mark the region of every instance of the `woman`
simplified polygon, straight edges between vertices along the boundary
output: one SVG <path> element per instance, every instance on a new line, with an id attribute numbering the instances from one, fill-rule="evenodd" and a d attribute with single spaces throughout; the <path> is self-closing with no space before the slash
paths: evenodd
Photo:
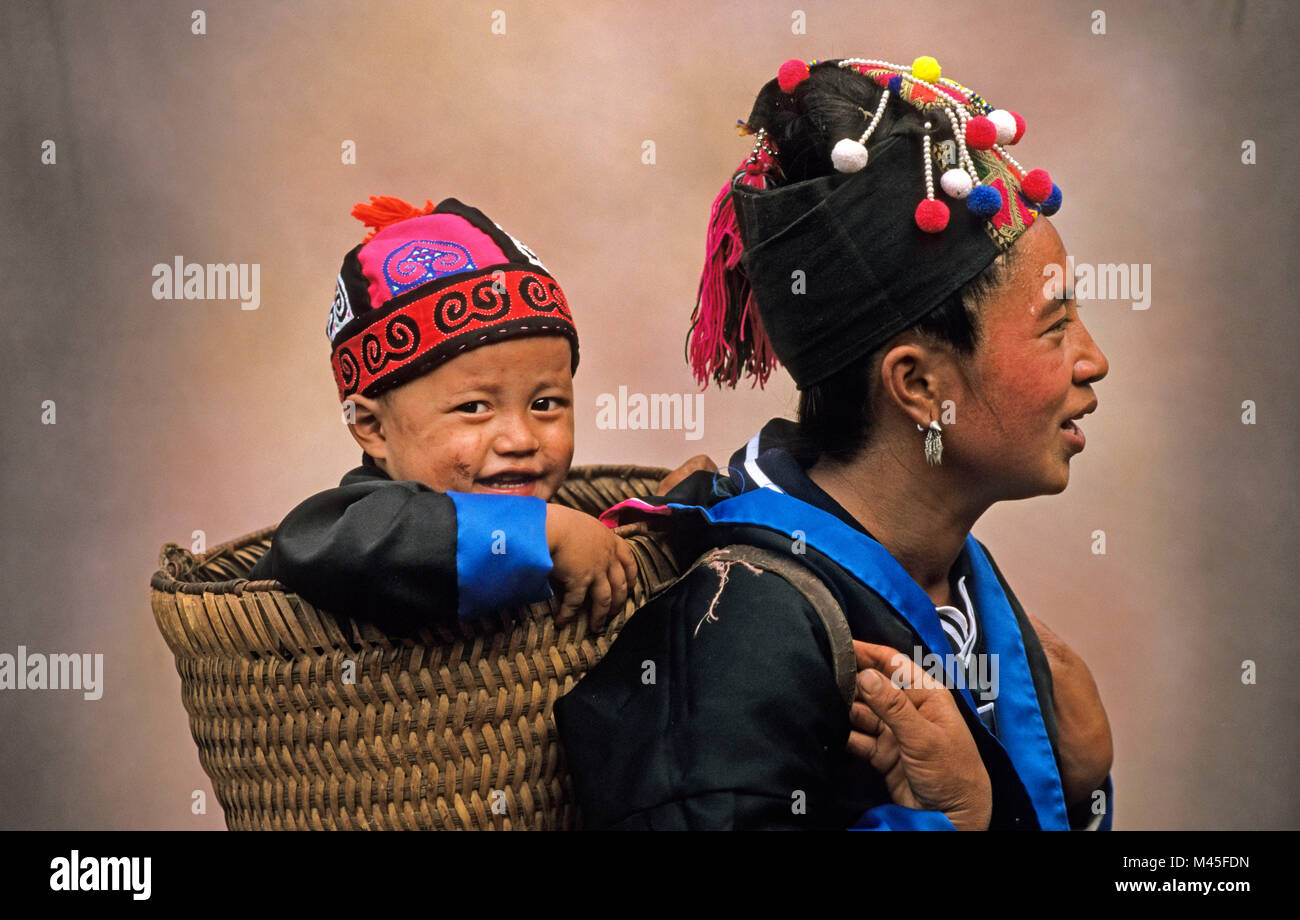
<path id="1" fill-rule="evenodd" d="M 1059 208 L 1061 193 L 1043 170 L 1024 171 L 1005 148 L 1024 134 L 1024 121 L 942 76 L 933 58 L 919 58 L 910 69 L 878 61 L 787 62 L 759 95 L 746 127 L 758 136 L 754 151 L 715 203 L 710 248 L 691 347 L 697 374 L 733 384 L 744 370 L 764 381 L 778 357 L 801 389 L 798 424 L 775 419 L 734 456 L 725 477 L 694 473 L 653 510 L 696 550 L 736 543 L 766 548 L 795 558 L 832 591 L 856 640 L 858 700 L 846 707 L 834 677 L 835 645 L 815 605 L 782 576 L 742 562 L 701 565 L 634 617 L 603 660 L 555 709 L 588 827 L 849 827 L 1067 828 L 1109 823 L 1111 742 L 1105 714 L 1086 665 L 1040 623 L 1031 623 L 971 527 L 994 502 L 1063 491 L 1084 438 L 1075 420 L 1097 407 L 1092 387 L 1108 370 L 1058 272 L 1066 252 L 1046 216 Z M 945 686 L 919 685 L 927 673 Z"/>

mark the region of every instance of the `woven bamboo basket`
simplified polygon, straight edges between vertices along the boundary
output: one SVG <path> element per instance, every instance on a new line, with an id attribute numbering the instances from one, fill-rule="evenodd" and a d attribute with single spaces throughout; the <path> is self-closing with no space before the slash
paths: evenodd
<path id="1" fill-rule="evenodd" d="M 431 626 L 410 636 L 385 634 L 372 625 L 320 611 L 276 581 L 248 581 L 245 576 L 269 546 L 274 527 L 255 532 L 196 557 L 175 544 L 165 545 L 150 587 L 154 618 L 176 661 L 192 734 L 230 829 L 573 829 L 580 821 L 552 716 L 552 705 L 603 656 L 630 614 L 677 577 L 678 565 L 665 541 L 635 525 L 618 530 L 631 543 L 640 571 L 627 603 L 600 635 L 592 632 L 584 615 L 558 629 L 553 618 L 558 599 L 455 625 Z M 554 500 L 594 514 L 627 497 L 651 495 L 667 470 L 630 466 L 574 467 Z M 430 620 L 453 620 L 454 612 L 434 611 Z"/>

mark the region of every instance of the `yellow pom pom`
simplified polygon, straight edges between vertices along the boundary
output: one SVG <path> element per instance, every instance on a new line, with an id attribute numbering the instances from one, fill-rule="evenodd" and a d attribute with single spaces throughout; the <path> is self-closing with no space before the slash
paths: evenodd
<path id="1" fill-rule="evenodd" d="M 915 59 L 912 66 L 912 75 L 919 80 L 931 83 L 935 83 L 940 79 L 941 69 L 937 60 L 930 56 L 920 56 Z"/>

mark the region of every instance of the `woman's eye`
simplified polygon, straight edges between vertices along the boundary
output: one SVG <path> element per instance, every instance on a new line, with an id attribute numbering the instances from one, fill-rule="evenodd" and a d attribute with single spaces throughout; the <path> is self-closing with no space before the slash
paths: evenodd
<path id="1" fill-rule="evenodd" d="M 1048 329 L 1049 332 L 1053 332 L 1063 330 L 1068 323 L 1073 321 L 1067 317 L 1061 320 Z"/>

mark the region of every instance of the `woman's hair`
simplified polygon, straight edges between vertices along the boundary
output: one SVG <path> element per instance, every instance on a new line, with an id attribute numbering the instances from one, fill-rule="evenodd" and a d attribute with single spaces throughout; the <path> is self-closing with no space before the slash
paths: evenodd
<path id="1" fill-rule="evenodd" d="M 823 381 L 805 388 L 800 393 L 798 416 L 799 451 L 813 458 L 820 456 L 842 462 L 848 462 L 865 447 L 871 437 L 874 421 L 872 403 L 875 393 L 874 374 L 875 361 L 883 347 L 840 370 Z M 949 347 L 961 357 L 973 356 L 979 341 L 979 306 L 986 297 L 1001 286 L 1010 270 L 1015 251 L 1013 246 L 1002 258 L 997 259 L 957 292 L 951 295 L 907 330 L 918 334 L 936 344 Z"/>
<path id="2" fill-rule="evenodd" d="M 799 83 L 791 94 L 781 91 L 775 79 L 764 86 L 756 99 L 746 126 L 753 133 L 763 129 L 775 143 L 784 183 L 794 183 L 833 174 L 831 151 L 837 141 L 845 137 L 856 138 L 863 133 L 879 101 L 883 88 L 867 77 L 829 61 L 811 67 L 808 78 Z M 924 120 L 916 110 L 887 105 L 875 132 L 875 137 L 885 137 L 900 119 Z"/>
<path id="3" fill-rule="evenodd" d="M 759 94 L 747 124 L 750 131 L 765 130 L 777 147 L 782 182 L 795 183 L 833 174 L 831 150 L 838 139 L 860 136 L 878 103 L 883 88 L 868 78 L 829 61 L 811 67 L 809 75 L 788 95 L 773 80 Z M 871 408 L 874 389 L 871 372 L 880 349 L 801 391 L 798 413 L 801 452 L 843 461 L 851 458 L 868 443 L 874 421 Z M 907 329 L 966 357 L 973 354 L 979 341 L 979 303 L 1005 281 L 1015 251 L 1014 247 Z M 875 136 L 886 136 L 897 119 L 924 119 L 915 109 L 886 106 Z"/>

